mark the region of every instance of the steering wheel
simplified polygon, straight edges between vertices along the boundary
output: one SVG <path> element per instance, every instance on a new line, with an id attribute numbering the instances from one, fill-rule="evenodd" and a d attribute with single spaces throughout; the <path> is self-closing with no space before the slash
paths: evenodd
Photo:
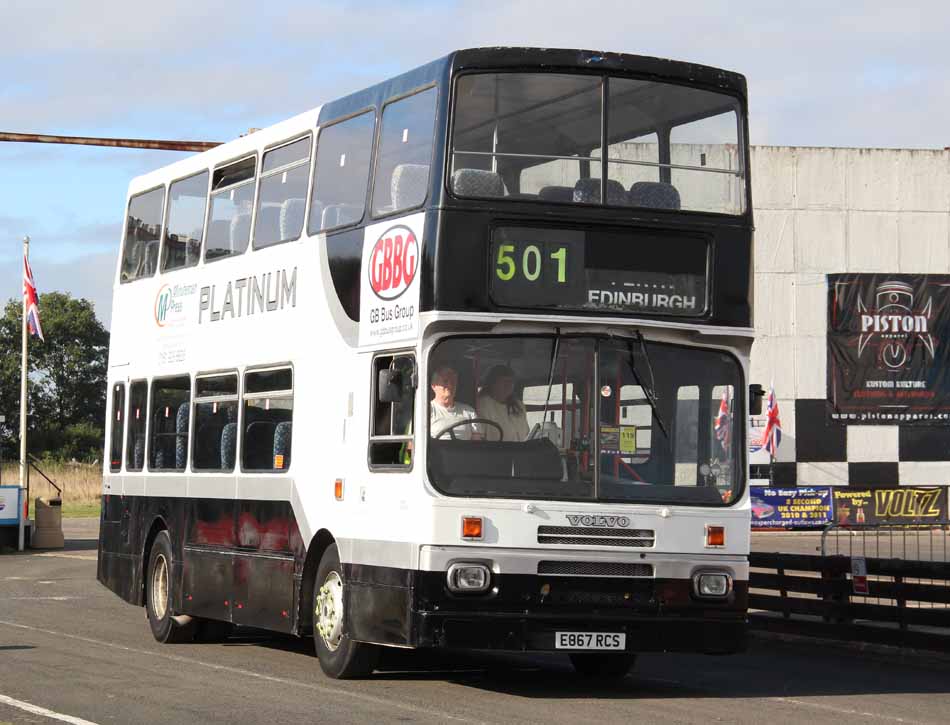
<path id="1" fill-rule="evenodd" d="M 448 426 L 439 433 L 438 438 L 441 438 L 445 433 L 449 433 L 451 440 L 457 440 L 453 429 L 472 424 L 483 423 L 493 427 L 498 430 L 499 436 L 499 441 L 504 441 L 504 432 L 500 425 L 494 421 L 489 419 L 476 417 L 462 420 Z"/>

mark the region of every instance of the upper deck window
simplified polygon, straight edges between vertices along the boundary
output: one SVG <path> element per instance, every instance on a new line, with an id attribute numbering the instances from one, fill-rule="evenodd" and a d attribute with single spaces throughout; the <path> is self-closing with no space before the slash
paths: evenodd
<path id="1" fill-rule="evenodd" d="M 739 102 L 731 96 L 689 87 L 652 81 L 550 73 L 488 73 L 463 76 L 457 80 L 451 165 L 451 191 L 459 197 L 499 198 L 739 214 L 745 210 L 745 188 L 739 130 Z M 603 122 L 606 97 L 606 136 Z"/>
<path id="2" fill-rule="evenodd" d="M 413 208 L 421 205 L 425 200 L 428 188 L 437 93 L 435 88 L 431 88 L 386 105 L 383 111 L 373 195 L 373 214 L 377 216 Z"/>
<path id="3" fill-rule="evenodd" d="M 165 231 L 162 255 L 162 272 L 196 265 L 200 257 L 201 242 L 204 224 L 208 192 L 208 172 L 204 171 L 171 184 L 169 195 L 169 208 Z"/>
<path id="4" fill-rule="evenodd" d="M 309 168 L 311 136 L 302 138 L 266 152 L 263 157 L 260 187 L 254 235 L 254 249 L 260 248 L 299 238 L 302 232 Z"/>
<path id="5" fill-rule="evenodd" d="M 120 279 L 123 283 L 146 277 L 150 277 L 155 273 L 157 266 L 161 225 L 164 203 L 164 186 L 132 197 L 129 203 L 123 252 Z"/>
<path id="6" fill-rule="evenodd" d="M 308 229 L 311 235 L 325 230 L 357 223 L 363 218 L 375 126 L 375 113 L 368 112 L 321 129 L 318 140 Z"/>
<path id="7" fill-rule="evenodd" d="M 256 167 L 256 158 L 252 156 L 215 169 L 212 181 L 208 231 L 205 248 L 205 260 L 210 261 L 224 257 L 242 254 L 246 250 L 249 239 L 254 198 L 254 182 Z"/>

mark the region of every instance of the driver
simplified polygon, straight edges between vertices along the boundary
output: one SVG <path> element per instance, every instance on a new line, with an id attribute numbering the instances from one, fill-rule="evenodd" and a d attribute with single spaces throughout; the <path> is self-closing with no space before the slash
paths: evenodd
<path id="1" fill-rule="evenodd" d="M 458 374 L 451 366 L 441 366 L 433 373 L 430 384 L 434 396 L 430 406 L 430 434 L 432 438 L 449 439 L 454 438 L 464 440 L 478 440 L 482 437 L 479 425 L 473 422 L 463 425 L 457 425 L 462 422 L 476 418 L 475 410 L 470 406 L 456 400 L 455 396 L 458 384 Z M 457 426 L 450 431 L 448 429 L 456 424 Z"/>

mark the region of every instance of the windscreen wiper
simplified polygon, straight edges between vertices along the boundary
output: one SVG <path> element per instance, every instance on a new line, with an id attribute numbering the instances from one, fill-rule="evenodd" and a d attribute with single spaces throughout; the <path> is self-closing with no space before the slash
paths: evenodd
<path id="1" fill-rule="evenodd" d="M 560 328 L 557 328 L 550 361 L 549 377 L 546 396 L 541 421 L 538 430 L 539 436 L 544 430 L 544 423 L 546 420 L 551 391 L 553 386 L 553 380 L 559 349 L 559 344 L 561 335 Z M 529 434 L 529 439 L 534 437 Z M 534 433 L 533 429 L 530 433 Z"/>
<path id="2" fill-rule="evenodd" d="M 651 387 L 644 385 L 636 367 L 634 346 L 633 345 L 633 340 L 628 340 L 628 346 L 629 352 L 628 363 L 634 378 L 636 382 L 640 387 L 650 406 L 653 414 L 661 430 L 667 439 L 669 439 L 669 435 L 664 422 L 659 412 L 656 395 L 654 391 L 655 383 L 655 379 L 650 359 L 646 349 L 644 338 L 641 331 L 637 330 L 636 336 L 639 341 L 642 354 L 646 363 L 650 378 Z"/>

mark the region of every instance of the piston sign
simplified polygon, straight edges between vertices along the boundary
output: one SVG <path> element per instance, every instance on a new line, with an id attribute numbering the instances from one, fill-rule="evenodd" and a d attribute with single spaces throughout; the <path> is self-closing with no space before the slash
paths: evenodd
<path id="1" fill-rule="evenodd" d="M 866 559 L 863 557 L 852 557 L 851 562 L 853 593 L 857 595 L 869 595 L 869 588 Z"/>

